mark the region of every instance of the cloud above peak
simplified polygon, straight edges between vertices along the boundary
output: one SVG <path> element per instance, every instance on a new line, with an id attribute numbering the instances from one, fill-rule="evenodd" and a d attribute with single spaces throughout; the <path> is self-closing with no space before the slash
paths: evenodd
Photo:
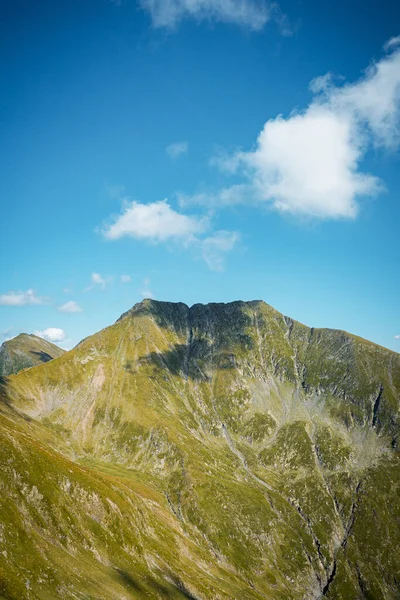
<path id="1" fill-rule="evenodd" d="M 207 20 L 235 24 L 250 30 L 261 31 L 271 18 L 276 5 L 267 3 L 266 0 L 167 0 L 139 0 L 140 6 L 149 13 L 155 28 L 161 28 L 174 29 L 183 20 L 189 18 L 199 21 Z"/>
<path id="2" fill-rule="evenodd" d="M 203 258 L 210 269 L 222 270 L 226 253 L 233 249 L 240 236 L 236 232 L 220 231 L 212 231 L 210 219 L 205 215 L 186 215 L 173 209 L 166 199 L 161 201 L 145 204 L 134 201 L 126 202 L 120 215 L 113 218 L 111 222 L 103 226 L 102 235 L 109 240 L 117 240 L 125 237 L 129 237 L 156 244 L 170 242 L 182 248 L 191 248 L 195 253 Z"/>
<path id="3" fill-rule="evenodd" d="M 74 301 L 68 301 L 62 305 L 58 307 L 58 311 L 61 312 L 70 314 L 82 312 L 84 310 Z"/>
<path id="4" fill-rule="evenodd" d="M 115 240 L 124 237 L 129 237 L 156 242 L 163 242 L 170 240 L 190 241 L 192 237 L 203 232 L 207 227 L 207 217 L 187 216 L 180 213 L 171 208 L 167 200 L 163 200 L 152 203 L 144 204 L 134 201 L 127 203 L 122 213 L 115 218 L 111 224 L 105 226 L 103 230 L 104 237 L 109 240 Z"/>
<path id="5" fill-rule="evenodd" d="M 51 328 L 53 327 L 40 331 L 35 331 L 34 334 L 35 335 L 50 342 L 55 343 L 60 342 L 65 340 L 66 335 L 63 329 L 57 328 Z"/>
<path id="6" fill-rule="evenodd" d="M 217 271 L 221 271 L 224 269 L 225 255 L 233 249 L 240 237 L 238 233 L 224 230 L 220 230 L 215 232 L 201 241 L 200 245 L 201 255 L 205 261 L 210 270 Z"/>
<path id="7" fill-rule="evenodd" d="M 224 172 L 236 177 L 235 183 L 209 195 L 194 195 L 193 202 L 216 205 L 239 204 L 266 204 L 283 213 L 326 219 L 353 218 L 358 214 L 360 198 L 375 195 L 385 188 L 377 177 L 362 171 L 361 164 L 369 148 L 382 148 L 393 152 L 400 146 L 400 39 L 393 38 L 389 45 L 392 52 L 370 66 L 359 80 L 349 84 L 335 85 L 333 76 L 329 73 L 312 81 L 309 87 L 314 95 L 309 105 L 303 110 L 295 110 L 286 118 L 280 115 L 267 121 L 258 137 L 254 148 L 248 151 L 239 151 L 229 155 L 216 157 L 213 162 Z M 186 205 L 190 202 L 190 198 L 184 197 Z"/>

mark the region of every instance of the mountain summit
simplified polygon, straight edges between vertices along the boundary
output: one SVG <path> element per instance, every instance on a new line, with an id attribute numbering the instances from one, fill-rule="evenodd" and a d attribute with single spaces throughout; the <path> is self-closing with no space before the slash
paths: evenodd
<path id="1" fill-rule="evenodd" d="M 9 599 L 82 598 L 111 600 L 136 598 L 190 598 L 200 600 L 378 599 L 393 600 L 400 595 L 400 555 L 393 550 L 400 545 L 400 476 L 399 459 L 400 355 L 342 331 L 309 328 L 285 316 L 261 301 L 187 305 L 145 300 L 123 314 L 115 324 L 86 339 L 56 360 L 6 378 L 1 386 L 0 511 L 0 596 Z"/>
<path id="2" fill-rule="evenodd" d="M 65 351 L 54 344 L 35 335 L 23 333 L 9 340 L 5 341 L 0 347 L 0 376 L 5 376 L 16 373 L 21 370 L 47 362 L 62 355 Z"/>

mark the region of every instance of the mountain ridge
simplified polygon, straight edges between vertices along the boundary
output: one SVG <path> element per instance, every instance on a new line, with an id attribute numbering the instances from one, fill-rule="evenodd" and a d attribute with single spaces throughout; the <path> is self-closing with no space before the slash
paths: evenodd
<path id="1" fill-rule="evenodd" d="M 308 325 L 281 312 L 273 306 L 261 299 L 248 301 L 244 300 L 236 300 L 228 302 L 219 302 L 195 303 L 191 305 L 181 302 L 177 302 L 158 300 L 151 298 L 144 298 L 143 300 L 134 304 L 131 309 L 122 313 L 115 323 L 135 313 L 147 310 L 151 310 L 151 306 L 158 305 L 175 306 L 179 306 L 187 309 L 189 313 L 194 309 L 201 307 L 205 308 L 214 306 L 221 307 L 233 305 L 240 306 L 265 305 L 275 311 L 282 316 L 284 320 L 296 323 L 305 327 L 311 330 L 324 331 L 334 331 L 345 334 L 350 337 L 379 347 L 399 356 L 400 353 L 392 349 L 377 343 L 369 339 L 341 328 L 331 327 L 319 327 Z"/>

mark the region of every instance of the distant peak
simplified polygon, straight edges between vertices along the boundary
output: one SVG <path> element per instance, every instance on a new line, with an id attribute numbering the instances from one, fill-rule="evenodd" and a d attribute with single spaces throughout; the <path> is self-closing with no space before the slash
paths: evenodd
<path id="1" fill-rule="evenodd" d="M 30 334 L 22 332 L 10 338 L 3 343 L 19 340 L 20 341 L 33 337 L 32 338 L 40 339 L 38 338 L 32 334 Z"/>

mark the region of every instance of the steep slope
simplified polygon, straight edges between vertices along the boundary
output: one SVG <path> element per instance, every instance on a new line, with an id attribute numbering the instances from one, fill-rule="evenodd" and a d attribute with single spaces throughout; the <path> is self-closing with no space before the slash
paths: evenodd
<path id="1" fill-rule="evenodd" d="M 39 365 L 61 356 L 65 351 L 54 344 L 32 334 L 28 334 L 22 333 L 10 340 L 4 342 L 0 347 L 0 376 L 5 376 L 17 373 L 23 369 Z"/>
<path id="2" fill-rule="evenodd" d="M 400 355 L 341 331 L 311 329 L 284 316 L 263 302 L 193 305 L 144 301 L 125 314 L 112 326 L 87 339 L 58 360 L 8 378 L 3 385 L 4 454 L 2 458 L 1 531 L 4 598 L 88 598 L 315 599 L 399 598 L 400 592 L 400 556 L 395 551 L 400 543 L 400 480 L 399 453 Z"/>

